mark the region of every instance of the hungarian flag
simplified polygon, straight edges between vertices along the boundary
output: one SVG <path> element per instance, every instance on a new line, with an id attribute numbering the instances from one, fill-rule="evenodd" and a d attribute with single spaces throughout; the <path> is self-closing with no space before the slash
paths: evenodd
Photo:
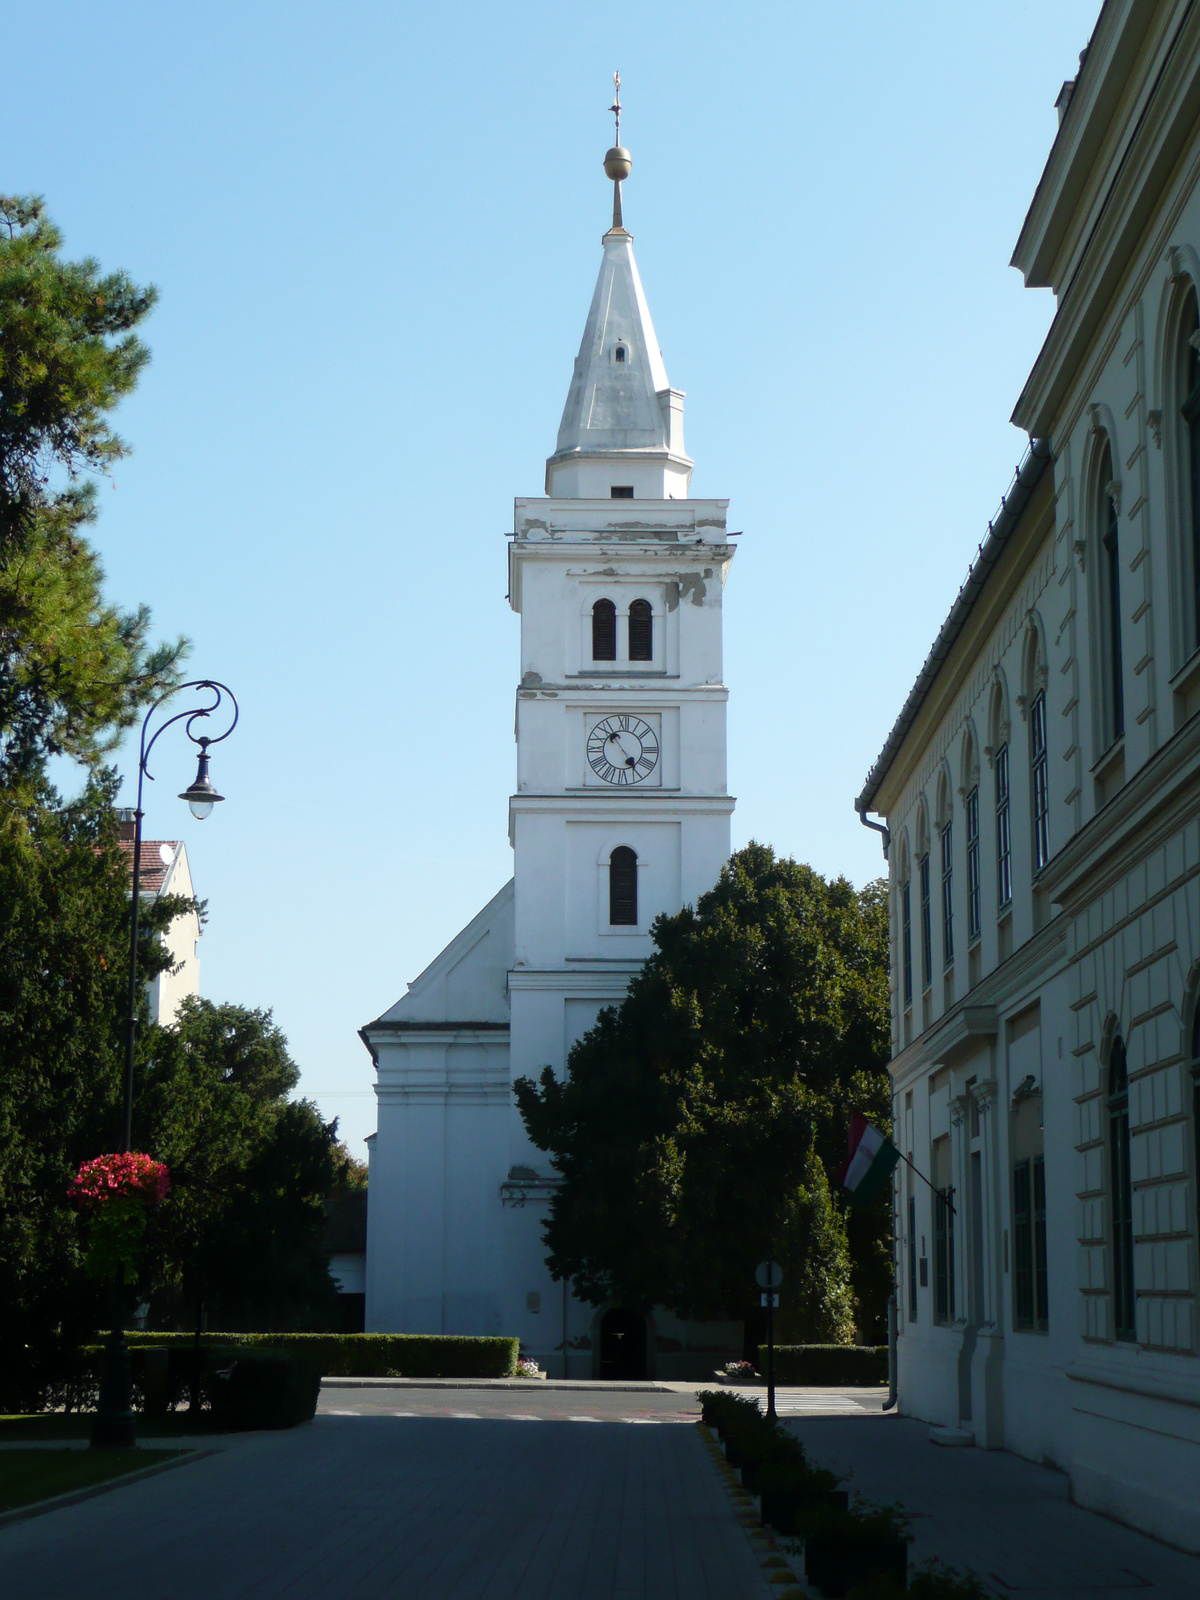
<path id="1" fill-rule="evenodd" d="M 886 1184 L 900 1159 L 900 1153 L 893 1143 L 856 1111 L 851 1116 L 848 1159 L 836 1170 L 835 1177 L 851 1193 L 855 1203 L 866 1203 L 875 1197 Z"/>

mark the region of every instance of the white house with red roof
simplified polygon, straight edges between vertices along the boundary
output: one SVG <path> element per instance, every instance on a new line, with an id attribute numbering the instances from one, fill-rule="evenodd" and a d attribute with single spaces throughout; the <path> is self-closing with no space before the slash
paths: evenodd
<path id="1" fill-rule="evenodd" d="M 160 974 L 147 985 L 151 1020 L 168 1026 L 173 1021 L 184 999 L 199 994 L 198 944 L 202 930 L 200 919 L 193 909 L 176 916 L 162 937 L 174 965 Z M 140 888 L 143 901 L 153 902 L 164 896 L 195 899 L 185 843 L 179 840 L 147 840 L 142 841 Z M 119 811 L 120 847 L 127 859 L 131 877 L 135 826 L 132 809 Z"/>

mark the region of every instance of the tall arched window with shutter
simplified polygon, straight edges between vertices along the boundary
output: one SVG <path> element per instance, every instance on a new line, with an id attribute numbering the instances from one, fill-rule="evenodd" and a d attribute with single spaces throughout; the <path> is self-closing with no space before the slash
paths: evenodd
<path id="1" fill-rule="evenodd" d="M 1117 1032 L 1111 1042 L 1108 1067 L 1109 1193 L 1111 1215 L 1110 1238 L 1113 1302 L 1113 1328 L 1117 1340 L 1134 1340 L 1136 1333 L 1129 1093 L 1126 1053 L 1121 1035 Z"/>
<path id="2" fill-rule="evenodd" d="M 609 864 L 609 920 L 611 926 L 636 926 L 638 921 L 637 888 L 637 857 L 634 850 L 626 846 L 619 846 L 611 852 Z"/>
<path id="3" fill-rule="evenodd" d="M 1105 443 L 1098 470 L 1099 569 L 1098 574 L 1104 731 L 1106 747 L 1124 734 L 1121 583 L 1121 563 L 1119 545 L 1119 513 L 1116 487 L 1113 480 L 1113 460 L 1111 446 Z"/>
<path id="4" fill-rule="evenodd" d="M 592 659 L 596 661 L 612 661 L 616 659 L 616 612 L 614 603 L 608 599 L 599 599 L 594 604 L 592 610 Z"/>
<path id="5" fill-rule="evenodd" d="M 630 603 L 628 621 L 629 661 L 651 661 L 653 657 L 653 619 L 651 603 L 643 599 L 637 599 Z"/>
<path id="6" fill-rule="evenodd" d="M 1189 568 L 1187 634 L 1188 649 L 1200 644 L 1200 350 L 1195 346 L 1200 334 L 1200 319 L 1195 289 L 1188 294 L 1180 325 L 1180 358 L 1178 364 L 1181 413 L 1184 433 L 1184 464 L 1187 488 L 1184 497 L 1184 565 Z"/>

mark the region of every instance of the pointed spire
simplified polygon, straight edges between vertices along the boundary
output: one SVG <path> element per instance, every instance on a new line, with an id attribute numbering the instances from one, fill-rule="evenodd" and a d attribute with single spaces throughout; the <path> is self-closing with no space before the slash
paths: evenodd
<path id="1" fill-rule="evenodd" d="M 618 142 L 605 156 L 604 169 L 614 186 L 613 226 L 603 237 L 604 254 L 559 430 L 556 451 L 547 461 L 546 486 L 549 495 L 570 498 L 608 498 L 620 490 L 637 498 L 686 498 L 693 464 L 683 451 L 683 393 L 670 387 L 633 254 L 632 239 L 622 224 L 621 183 L 631 173 L 631 154 L 620 145 L 620 74 L 614 74 L 616 95 L 613 106 Z"/>

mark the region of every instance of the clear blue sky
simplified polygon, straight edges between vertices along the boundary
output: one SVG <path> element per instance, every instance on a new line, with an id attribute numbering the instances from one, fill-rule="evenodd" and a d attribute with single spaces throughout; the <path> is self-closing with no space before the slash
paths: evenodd
<path id="1" fill-rule="evenodd" d="M 159 285 L 162 299 L 146 329 L 154 361 L 119 422 L 136 451 L 104 488 L 97 537 L 114 599 L 150 603 L 159 633 L 191 637 L 193 674 L 226 680 L 242 699 L 243 723 L 213 764 L 227 803 L 201 827 L 173 797 L 194 771 L 181 741 L 163 744 L 147 820 L 155 836 L 183 836 L 211 918 L 201 946 L 204 993 L 275 1010 L 312 1093 L 357 1151 L 375 1122 L 369 1058 L 356 1037 L 512 872 L 506 833 L 519 622 L 506 605 L 505 539 L 515 494 L 539 494 L 596 273 L 611 194 L 602 174 L 613 68 L 620 67 L 633 167 L 624 207 L 672 384 L 685 390 L 694 493 L 731 498 L 731 526 L 745 531 L 725 596 L 734 844 L 756 838 L 860 884 L 882 871 L 878 838 L 859 828 L 852 806 L 1025 445 L 1007 418 L 1052 315 L 1048 291 L 1028 292 L 1006 263 L 1055 131 L 1054 100 L 1094 25 L 1098 0 L 924 0 L 920 3 L 613 4 L 224 0 L 189 6 L 145 0 L 14 0 L 5 13 L 4 187 L 44 193 L 70 250 Z"/>

